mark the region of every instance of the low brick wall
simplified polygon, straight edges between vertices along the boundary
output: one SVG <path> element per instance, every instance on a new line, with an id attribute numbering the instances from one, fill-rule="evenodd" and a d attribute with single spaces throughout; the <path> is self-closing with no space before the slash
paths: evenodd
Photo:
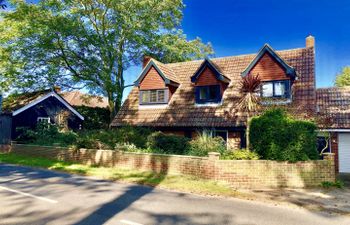
<path id="1" fill-rule="evenodd" d="M 74 150 L 57 147 L 48 147 L 16 144 L 12 145 L 11 152 L 23 155 L 49 158 L 77 162 L 84 164 L 109 167 L 117 167 L 147 171 L 151 171 L 172 174 L 181 174 L 197 176 L 202 178 L 228 182 L 232 186 L 236 188 L 265 188 L 288 187 L 293 188 L 310 187 L 319 185 L 324 181 L 335 181 L 334 159 L 332 155 L 326 156 L 327 160 L 322 160 L 292 163 L 263 160 L 219 160 L 219 155 L 214 153 L 207 157 L 182 156 L 174 155 L 151 154 L 141 153 L 132 153 L 110 150 L 85 150 L 87 149 Z"/>
<path id="2" fill-rule="evenodd" d="M 9 152 L 11 148 L 11 145 L 6 145 L 0 144 L 0 152 Z"/>

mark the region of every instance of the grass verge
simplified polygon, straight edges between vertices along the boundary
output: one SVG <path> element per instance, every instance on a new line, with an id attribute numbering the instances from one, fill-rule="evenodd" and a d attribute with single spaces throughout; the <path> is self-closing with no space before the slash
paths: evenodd
<path id="1" fill-rule="evenodd" d="M 45 168 L 45 169 L 61 171 L 76 174 L 96 177 L 110 180 L 126 182 L 165 188 L 168 189 L 194 193 L 199 194 L 221 196 L 237 197 L 242 194 L 229 187 L 226 183 L 217 182 L 198 178 L 193 176 L 179 175 L 170 175 L 151 172 L 141 172 L 141 171 L 118 168 L 97 167 L 73 163 L 47 159 L 45 158 L 24 156 L 11 153 L 3 154 L 5 153 L 0 153 L 0 162 L 5 163 L 35 167 Z"/>

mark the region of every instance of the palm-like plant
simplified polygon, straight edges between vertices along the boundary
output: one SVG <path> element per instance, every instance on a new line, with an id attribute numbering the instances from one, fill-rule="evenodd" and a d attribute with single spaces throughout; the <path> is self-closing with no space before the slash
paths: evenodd
<path id="1" fill-rule="evenodd" d="M 1 9 L 5 9 L 6 7 L 5 0 L 0 0 L 0 7 Z"/>
<path id="2" fill-rule="evenodd" d="M 246 75 L 248 76 L 243 77 L 243 78 L 240 84 L 241 97 L 238 105 L 241 110 L 246 113 L 247 117 L 246 132 L 246 145 L 248 149 L 250 144 L 249 141 L 250 123 L 251 113 L 252 113 L 256 112 L 259 108 L 260 97 L 259 92 L 261 81 L 259 74 L 255 75 L 251 74 Z"/>

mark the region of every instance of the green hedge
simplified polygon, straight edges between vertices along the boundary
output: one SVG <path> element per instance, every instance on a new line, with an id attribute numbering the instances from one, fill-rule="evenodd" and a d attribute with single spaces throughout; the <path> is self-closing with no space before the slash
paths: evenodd
<path id="1" fill-rule="evenodd" d="M 263 115 L 251 119 L 249 139 L 250 138 L 251 149 L 259 154 L 261 159 L 278 160 L 282 161 L 284 160 L 293 162 L 298 161 L 315 160 L 320 158 L 316 148 L 316 141 L 317 137 L 316 130 L 316 126 L 313 122 L 307 121 L 296 120 L 287 115 L 285 111 L 281 109 L 274 109 L 266 111 Z"/>
<path id="2" fill-rule="evenodd" d="M 168 135 L 161 132 L 155 132 L 148 136 L 147 141 L 147 145 L 148 149 L 153 149 L 158 152 L 160 152 L 156 150 L 161 150 L 162 153 L 169 154 L 176 154 L 181 155 L 185 154 L 189 146 L 189 139 L 185 137 L 176 135 Z"/>
<path id="3" fill-rule="evenodd" d="M 97 107 L 95 108 L 84 106 L 75 106 L 74 108 L 85 118 L 82 125 L 83 129 L 90 130 L 102 129 L 106 129 L 109 127 L 110 121 L 110 113 L 108 109 L 109 108 L 101 108 Z"/>

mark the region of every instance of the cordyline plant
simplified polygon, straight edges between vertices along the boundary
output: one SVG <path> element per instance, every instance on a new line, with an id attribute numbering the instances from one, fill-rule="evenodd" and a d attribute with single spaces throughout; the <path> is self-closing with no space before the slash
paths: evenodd
<path id="1" fill-rule="evenodd" d="M 247 117 L 246 126 L 247 126 L 246 131 L 246 143 L 248 150 L 250 145 L 249 140 L 250 124 L 251 114 L 255 112 L 259 109 L 260 103 L 259 105 L 260 100 L 259 89 L 260 89 L 261 81 L 259 74 L 255 75 L 251 74 L 246 75 L 241 81 L 240 86 L 241 97 L 238 105 L 240 109 L 246 113 L 246 119 Z"/>
<path id="2" fill-rule="evenodd" d="M 5 0 L 0 0 L 0 9 L 6 9 L 6 7 Z"/>

